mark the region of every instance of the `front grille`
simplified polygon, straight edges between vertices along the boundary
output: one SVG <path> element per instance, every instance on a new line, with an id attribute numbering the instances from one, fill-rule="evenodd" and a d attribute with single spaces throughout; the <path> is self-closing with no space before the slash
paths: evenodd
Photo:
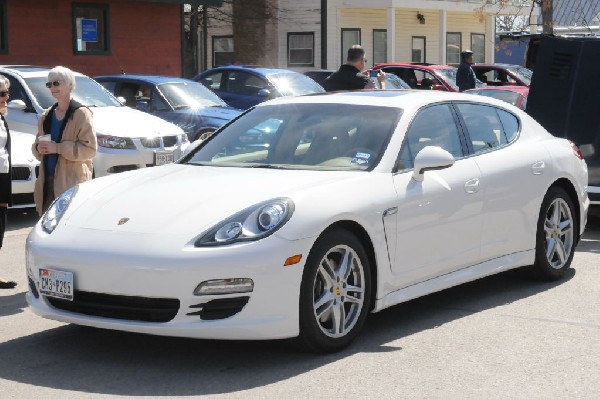
<path id="1" fill-rule="evenodd" d="M 17 166 L 16 167 L 12 167 L 12 175 L 11 173 L 12 180 L 20 180 L 25 181 L 30 180 L 31 176 L 31 171 L 29 167 Z"/>
<path id="2" fill-rule="evenodd" d="M 11 199 L 12 197 L 12 202 L 14 207 L 25 205 L 32 205 L 34 204 L 34 200 L 33 193 L 21 193 L 19 194 L 12 194 Z"/>
<path id="3" fill-rule="evenodd" d="M 164 147 L 171 147 L 176 146 L 177 142 L 177 136 L 164 136 L 163 139 Z"/>
<path id="4" fill-rule="evenodd" d="M 592 201 L 600 201 L 600 193 L 588 193 L 589 200 Z"/>
<path id="5" fill-rule="evenodd" d="M 168 322 L 175 317 L 179 309 L 180 303 L 178 299 L 170 298 L 153 298 L 105 294 L 81 291 L 74 291 L 74 300 L 71 301 L 49 297 L 46 298 L 52 306 L 59 309 L 71 312 L 94 316 L 109 318 L 135 321 L 156 322 L 161 323 Z"/>
<path id="6" fill-rule="evenodd" d="M 153 138 L 141 138 L 140 140 L 142 144 L 145 148 L 160 148 L 161 142 L 161 141 L 160 137 L 155 137 Z"/>
<path id="7" fill-rule="evenodd" d="M 108 170 L 109 173 L 119 173 L 138 169 L 138 166 L 136 165 L 119 165 L 111 167 Z"/>
<path id="8" fill-rule="evenodd" d="M 217 299 L 201 304 L 189 306 L 192 309 L 201 309 L 193 312 L 187 313 L 188 316 L 194 316 L 199 315 L 202 320 L 215 320 L 228 318 L 240 312 L 247 303 L 249 299 L 248 295 L 242 297 Z"/>

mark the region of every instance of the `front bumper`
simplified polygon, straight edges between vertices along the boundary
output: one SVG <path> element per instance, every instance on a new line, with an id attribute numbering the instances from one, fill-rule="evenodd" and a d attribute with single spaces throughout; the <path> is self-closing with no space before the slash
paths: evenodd
<path id="1" fill-rule="evenodd" d="M 314 239 L 289 241 L 273 235 L 259 241 L 222 247 L 198 248 L 186 244 L 183 237 L 166 237 L 159 235 L 126 234 L 72 228 L 71 234 L 46 235 L 37 225 L 27 239 L 27 273 L 31 285 L 26 297 L 33 312 L 45 318 L 87 326 L 158 335 L 214 339 L 274 339 L 298 336 L 299 293 L 304 262 Z M 102 315 L 81 313 L 52 305 L 48 297 L 39 294 L 39 268 L 67 271 L 74 273 L 75 301 L 79 291 L 88 294 L 124 298 L 137 297 L 145 301 L 167 299 L 178 303 L 169 321 L 143 321 L 130 317 L 125 319 Z M 194 296 L 194 290 L 202 281 L 228 278 L 251 278 L 255 287 L 251 293 Z M 283 266 L 285 258 L 302 253 L 302 262 L 292 266 Z M 211 317 L 201 315 L 202 308 L 211 309 Z M 225 313 L 219 312 L 224 304 Z"/>

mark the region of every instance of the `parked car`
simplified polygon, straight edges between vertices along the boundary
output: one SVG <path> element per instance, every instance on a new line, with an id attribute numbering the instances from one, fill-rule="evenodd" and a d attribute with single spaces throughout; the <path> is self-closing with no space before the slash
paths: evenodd
<path id="1" fill-rule="evenodd" d="M 519 65 L 497 63 L 495 64 L 473 64 L 471 66 L 475 73 L 478 80 L 490 86 L 504 86 L 508 85 L 517 86 L 528 86 L 530 85 L 533 72 L 527 68 Z"/>
<path id="2" fill-rule="evenodd" d="M 230 107 L 219 97 L 199 83 L 192 80 L 174 77 L 147 75 L 120 74 L 93 77 L 116 97 L 122 97 L 127 106 L 152 114 L 177 125 L 187 134 L 190 142 L 211 133 L 224 124 L 240 114 L 241 110 Z"/>
<path id="3" fill-rule="evenodd" d="M 312 70 L 304 72 L 304 74 L 312 79 L 316 82 L 321 86 L 323 87 L 323 85 L 325 81 L 330 75 L 336 71 L 337 70 L 331 69 L 319 69 L 315 70 Z"/>
<path id="4" fill-rule="evenodd" d="M 236 108 L 247 109 L 261 102 L 278 97 L 293 96 L 324 92 L 323 88 L 313 80 L 303 74 L 289 70 L 281 69 L 273 69 L 239 66 L 227 66 L 210 69 L 193 78 L 215 93 L 231 106 Z"/>
<path id="5" fill-rule="evenodd" d="M 409 85 L 396 75 L 392 74 L 386 74 L 386 90 L 407 90 L 412 88 Z M 303 73 L 320 84 L 319 85 L 323 86 L 325 80 L 336 70 L 314 70 Z M 375 86 L 379 88 L 379 84 L 376 77 L 369 77 Z"/>
<path id="6" fill-rule="evenodd" d="M 438 65 L 422 63 L 386 63 L 376 65 L 371 69 L 376 70 L 382 70 L 387 73 L 395 74 L 408 84 L 413 89 L 420 89 L 446 91 L 459 92 L 458 87 L 456 84 L 456 76 L 457 68 L 452 66 L 444 65 Z M 481 87 L 484 84 L 478 83 Z"/>
<path id="7" fill-rule="evenodd" d="M 428 91 L 357 91 L 278 99 L 260 104 L 216 132 L 178 163 L 98 179 L 76 186 L 61 195 L 28 236 L 26 250 L 28 285 L 27 300 L 34 313 L 50 319 L 89 326 L 150 334 L 215 339 L 274 339 L 295 337 L 299 344 L 312 351 L 340 351 L 356 337 L 370 312 L 377 312 L 392 305 L 505 270 L 524 266 L 543 279 L 560 279 L 569 268 L 588 216 L 587 167 L 570 141 L 553 137 L 528 115 L 507 103 L 482 96 Z M 232 144 L 254 136 L 266 126 L 274 127 L 268 147 L 248 145 L 229 153 Z M 77 237 L 77 251 L 73 251 L 73 237 Z"/>
<path id="8" fill-rule="evenodd" d="M 529 92 L 529 86 L 485 86 L 465 91 L 467 93 L 486 96 L 505 101 L 525 111 L 525 109 Z"/>
<path id="9" fill-rule="evenodd" d="M 35 207 L 33 196 L 35 182 L 37 178 L 39 170 L 39 162 L 32 154 L 31 148 L 35 140 L 35 136 L 31 134 L 17 131 L 11 129 L 11 152 L 12 174 L 12 208 L 20 208 Z"/>
<path id="10" fill-rule="evenodd" d="M 188 138 L 180 128 L 159 118 L 125 106 L 93 79 L 79 73 L 75 73 L 76 87 L 72 94 L 74 99 L 92 110 L 94 125 L 98 140 L 98 151 L 94 159 L 94 175 L 98 177 L 113 173 L 172 162 L 180 157 L 182 153 L 189 144 Z M 0 73 L 10 80 L 10 100 L 8 104 L 9 112 L 7 118 L 10 129 L 33 134 L 37 133 L 39 119 L 44 110 L 56 102 L 45 85 L 50 68 L 31 66 L 1 66 Z"/>

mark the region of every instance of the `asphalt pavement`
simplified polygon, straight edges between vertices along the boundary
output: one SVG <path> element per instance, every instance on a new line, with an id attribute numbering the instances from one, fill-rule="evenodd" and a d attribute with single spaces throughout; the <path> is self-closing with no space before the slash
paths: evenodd
<path id="1" fill-rule="evenodd" d="M 25 300 L 24 247 L 27 234 L 38 218 L 33 212 L 11 211 L 5 245 L 0 252 L 0 275 L 16 280 L 19 284 L 15 290 L 0 290 L 0 398 L 198 398 L 337 398 L 341 397 L 386 398 L 600 398 L 600 219 L 592 220 L 576 252 L 572 269 L 562 281 L 550 283 L 531 281 L 519 270 L 500 274 L 402 304 L 370 316 L 364 329 L 352 346 L 340 353 L 325 355 L 300 353 L 282 341 L 211 341 L 152 336 L 81 327 L 42 319 L 29 311 Z"/>

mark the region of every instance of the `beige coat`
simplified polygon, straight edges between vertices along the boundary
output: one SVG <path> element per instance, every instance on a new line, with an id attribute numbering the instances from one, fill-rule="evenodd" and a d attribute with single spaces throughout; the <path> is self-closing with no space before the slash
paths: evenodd
<path id="1" fill-rule="evenodd" d="M 91 111 L 84 106 L 75 110 L 68 120 L 64 129 L 61 142 L 57 144 L 58 160 L 56 166 L 54 178 L 54 194 L 56 198 L 66 190 L 80 183 L 91 179 L 93 171 L 92 159 L 95 155 L 97 150 L 97 141 L 93 123 Z M 38 213 L 42 214 L 45 175 L 43 157 L 37 150 L 37 137 L 44 135 L 43 122 L 51 109 L 46 109 L 38 122 L 38 131 L 35 142 L 32 147 L 32 154 L 41 162 L 39 175 L 35 185 L 34 194 L 34 199 Z"/>

